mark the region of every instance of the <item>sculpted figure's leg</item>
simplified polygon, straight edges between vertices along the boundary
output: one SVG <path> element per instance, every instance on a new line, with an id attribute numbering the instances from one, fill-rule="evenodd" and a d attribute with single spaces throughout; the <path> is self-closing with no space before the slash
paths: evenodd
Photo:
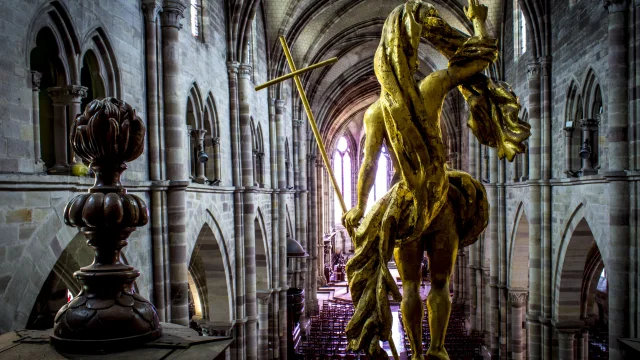
<path id="1" fill-rule="evenodd" d="M 413 243 L 395 248 L 394 253 L 397 265 L 402 282 L 403 294 L 401 305 L 402 318 L 410 343 L 413 354 L 412 359 L 422 359 L 422 329 L 423 309 L 419 291 L 421 280 L 421 264 L 423 257 L 423 251 L 422 242 L 418 241 L 414 241 Z"/>
<path id="2" fill-rule="evenodd" d="M 441 214 L 435 219 L 433 225 L 439 229 L 427 237 L 425 247 L 427 251 L 431 281 L 431 289 L 427 297 L 427 305 L 431 335 L 431 342 L 427 354 L 430 359 L 450 359 L 444 347 L 444 341 L 451 308 L 451 301 L 449 291 L 449 281 L 453 269 L 458 248 L 458 236 L 456 230 L 453 213 L 450 204 L 447 203 L 442 210 Z"/>

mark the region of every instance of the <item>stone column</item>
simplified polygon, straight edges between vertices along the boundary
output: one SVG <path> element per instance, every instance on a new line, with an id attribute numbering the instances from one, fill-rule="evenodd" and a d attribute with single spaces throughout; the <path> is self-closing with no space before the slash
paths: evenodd
<path id="1" fill-rule="evenodd" d="M 629 221 L 630 214 L 629 187 L 626 171 L 629 167 L 628 122 L 629 99 L 628 76 L 628 42 L 626 21 L 628 16 L 628 0 L 609 0 L 604 2 L 608 13 L 608 100 L 606 112 L 609 120 L 607 138 L 609 150 L 609 170 L 605 175 L 608 181 L 610 216 L 609 220 L 610 228 L 610 258 L 615 260 L 607 267 L 609 299 L 609 357 L 615 360 L 624 358 L 617 339 L 630 337 L 630 327 L 629 316 L 630 302 L 629 259 L 631 251 Z"/>
<path id="2" fill-rule="evenodd" d="M 42 165 L 41 154 L 40 131 L 39 127 L 40 123 L 39 114 L 39 97 L 40 85 L 42 74 L 37 71 L 31 71 L 32 91 L 32 121 L 34 133 L 34 161 L 36 165 Z"/>
<path id="3" fill-rule="evenodd" d="M 477 298 L 476 271 L 476 262 L 479 240 L 469 247 L 468 275 L 469 293 L 468 295 L 469 299 L 469 315 L 471 331 L 473 333 L 477 332 L 478 328 L 477 323 L 477 307 L 478 303 Z M 478 161 L 477 140 L 471 131 L 468 132 L 469 146 L 469 161 L 468 168 L 470 175 L 474 178 L 478 179 L 476 165 Z"/>
<path id="4" fill-rule="evenodd" d="M 572 145 L 572 137 L 574 128 L 568 126 L 563 128 L 565 135 L 564 149 L 565 161 L 565 169 L 564 173 L 569 177 L 574 177 L 575 173 L 572 170 L 572 155 L 571 151 Z"/>
<path id="5" fill-rule="evenodd" d="M 540 321 L 542 301 L 541 296 L 542 285 L 541 272 L 541 188 L 540 184 L 541 174 L 541 150 L 540 85 L 540 63 L 529 63 L 528 68 L 529 106 L 529 122 L 531 126 L 531 136 L 529 140 L 529 190 L 531 206 L 531 214 L 528 214 L 530 226 L 529 237 L 529 299 L 527 312 L 529 357 L 532 360 L 542 359 L 542 331 Z"/>
<path id="6" fill-rule="evenodd" d="M 269 340 L 269 302 L 271 295 L 271 291 L 260 291 L 257 293 L 258 305 L 258 329 L 258 360 L 269 360 L 269 350 L 268 346 Z"/>
<path id="7" fill-rule="evenodd" d="M 244 189 L 243 196 L 244 259 L 245 285 L 244 291 L 246 320 L 246 359 L 251 360 L 257 359 L 257 331 L 256 322 L 258 321 L 256 291 L 255 220 L 257 207 L 255 193 L 255 176 L 253 164 L 253 156 L 251 126 L 251 101 L 254 91 L 251 82 L 252 67 L 246 63 L 239 66 L 238 83 L 241 158 L 242 162 L 242 184 Z"/>
<path id="8" fill-rule="evenodd" d="M 310 254 L 309 265 L 311 269 L 311 275 L 309 278 L 310 292 L 309 296 L 312 300 L 308 303 L 310 306 L 309 310 L 311 314 L 316 314 L 318 307 L 317 291 L 318 281 L 318 242 L 320 238 L 318 236 L 318 230 L 317 207 L 318 201 L 317 196 L 316 163 L 316 156 L 314 152 L 307 155 L 307 167 L 309 178 L 309 202 L 308 207 L 309 213 L 309 217 L 308 221 L 309 225 L 309 232 L 308 245 L 311 251 L 308 253 Z"/>
<path id="9" fill-rule="evenodd" d="M 196 168 L 196 176 L 194 180 L 198 183 L 203 184 L 205 183 L 207 179 L 205 175 L 205 163 L 199 161 L 199 152 L 204 150 L 204 137 L 207 130 L 201 129 L 191 129 L 191 135 L 197 145 L 195 154 L 192 155 L 195 156 Z"/>
<path id="10" fill-rule="evenodd" d="M 279 237 L 280 257 L 280 278 L 279 319 L 280 359 L 287 359 L 287 336 L 286 332 L 287 324 L 287 292 L 288 288 L 287 275 L 286 240 L 286 211 L 285 207 L 286 199 L 286 174 L 284 143 L 285 142 L 284 125 L 285 100 L 275 99 L 275 113 L 277 146 L 278 189 L 279 214 L 278 217 Z"/>
<path id="11" fill-rule="evenodd" d="M 185 164 L 185 126 L 183 116 L 181 111 L 182 97 L 179 91 L 180 87 L 179 56 L 179 37 L 185 5 L 178 1 L 166 1 L 162 14 L 163 89 L 164 126 L 166 177 L 170 184 L 167 193 L 167 210 L 169 245 L 170 286 L 171 292 L 170 302 L 171 306 L 171 322 L 182 325 L 188 326 L 188 269 L 186 249 L 186 188 L 189 183 L 187 171 Z"/>
<path id="12" fill-rule="evenodd" d="M 234 210 L 235 274 L 235 287 L 236 291 L 235 318 L 234 330 L 235 334 L 235 340 L 231 348 L 232 358 L 237 359 L 245 359 L 246 355 L 245 333 L 246 331 L 245 298 L 243 291 L 245 288 L 245 272 L 244 231 L 243 214 L 244 210 L 243 203 L 243 191 L 240 143 L 239 106 L 238 95 L 238 76 L 239 64 L 234 61 L 228 61 L 227 67 L 229 86 L 229 100 L 231 140 L 232 174 L 232 181 L 235 188 L 233 197 L 234 205 Z"/>
<path id="13" fill-rule="evenodd" d="M 509 301 L 511 305 L 511 339 L 512 359 L 517 360 L 523 359 L 526 355 L 523 346 L 523 336 L 522 332 L 523 328 L 522 324 L 524 312 L 526 309 L 528 294 L 526 291 L 509 291 Z"/>
<path id="14" fill-rule="evenodd" d="M 499 203 L 497 183 L 498 183 L 498 165 L 497 150 L 492 147 L 489 151 L 490 184 L 485 185 L 490 206 L 489 234 L 490 248 L 490 278 L 489 282 L 490 290 L 490 306 L 491 355 L 492 359 L 499 357 L 500 332 L 499 315 L 499 291 L 498 287 L 499 283 L 500 262 L 499 245 Z"/>
<path id="15" fill-rule="evenodd" d="M 81 114 L 81 100 L 87 96 L 87 87 L 74 85 L 70 85 L 67 87 L 68 99 L 68 104 L 69 108 L 68 113 L 69 135 L 74 122 L 77 116 Z M 81 166 L 86 168 L 79 157 L 76 156 L 74 151 L 70 145 L 69 149 L 70 159 L 72 171 L 73 171 L 74 167 Z"/>
<path id="16" fill-rule="evenodd" d="M 280 255 L 279 236 L 280 232 L 279 227 L 279 208 L 280 206 L 278 198 L 278 171 L 277 154 L 278 142 L 276 126 L 276 119 L 275 98 L 269 97 L 269 120 L 270 166 L 271 186 L 272 190 L 271 195 L 271 201 L 272 205 L 271 214 L 271 231 L 272 243 L 271 260 L 271 275 L 272 283 L 271 300 L 269 304 L 269 342 L 270 346 L 268 355 L 270 359 L 278 359 L 280 355 L 280 341 L 278 331 L 278 319 L 279 303 L 280 281 Z M 270 95 L 274 91 L 270 89 Z"/>
<path id="17" fill-rule="evenodd" d="M 54 120 L 54 146 L 55 162 L 54 166 L 47 170 L 49 173 L 58 174 L 69 174 L 68 153 L 67 118 L 66 105 L 63 87 L 51 87 L 47 89 L 47 91 L 53 102 Z"/>
<path id="18" fill-rule="evenodd" d="M 214 185 L 220 185 L 222 180 L 221 169 L 221 159 L 220 142 L 220 138 L 221 137 L 217 136 L 212 138 L 213 145 L 214 169 L 214 179 L 209 179 L 212 180 Z"/>
<path id="19" fill-rule="evenodd" d="M 159 122 L 158 83 L 158 61 L 157 57 L 158 47 L 158 29 L 159 13 L 162 9 L 159 0 L 144 0 L 142 5 L 143 13 L 145 17 L 145 27 L 146 85 L 147 120 L 149 144 L 148 154 L 149 162 L 149 177 L 152 182 L 151 191 L 150 214 L 153 262 L 153 285 L 152 298 L 157 310 L 160 321 L 164 322 L 168 319 L 165 298 L 166 287 L 165 282 L 165 272 L 168 266 L 165 252 L 163 215 L 164 211 L 163 202 L 164 197 L 161 170 L 161 126 Z"/>
<path id="20" fill-rule="evenodd" d="M 583 176 L 597 174 L 598 170 L 593 167 L 596 154 L 594 154 L 594 142 L 599 140 L 594 139 L 594 132 L 597 130 L 599 122 L 594 119 L 581 119 L 579 122 L 582 132 L 582 137 L 584 140 L 581 146 L 579 154 L 581 158 L 581 164 L 582 166 L 581 171 Z"/>
<path id="21" fill-rule="evenodd" d="M 588 328 L 583 328 L 579 334 L 578 338 L 580 342 L 578 343 L 577 352 L 577 360 L 588 360 L 589 348 L 589 335 Z"/>
<path id="22" fill-rule="evenodd" d="M 575 360 L 574 345 L 575 347 L 575 332 L 571 330 L 566 331 L 562 330 L 558 330 L 558 346 L 559 360 Z"/>

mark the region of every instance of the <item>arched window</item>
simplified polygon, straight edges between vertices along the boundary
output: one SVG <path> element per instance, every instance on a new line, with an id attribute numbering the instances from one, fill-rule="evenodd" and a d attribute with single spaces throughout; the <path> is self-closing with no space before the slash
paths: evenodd
<path id="1" fill-rule="evenodd" d="M 201 0 L 190 0 L 191 7 L 190 8 L 190 12 L 191 32 L 193 37 L 198 39 L 202 39 L 202 4 Z"/>
<path id="2" fill-rule="evenodd" d="M 513 0 L 514 8 L 513 18 L 514 32 L 513 30 L 514 38 L 514 59 L 516 59 L 527 51 L 527 37 L 526 20 L 524 14 L 520 8 L 517 0 Z"/>
<path id="3" fill-rule="evenodd" d="M 584 117 L 579 123 L 581 132 L 580 141 L 580 148 L 578 154 L 582 165 L 580 175 L 592 175 L 597 174 L 600 167 L 600 133 L 599 129 L 604 111 L 601 88 L 593 70 L 589 70 L 585 84 L 585 87 L 582 93 L 583 95 L 585 108 Z"/>
<path id="4" fill-rule="evenodd" d="M 293 176 L 292 175 L 292 164 L 291 160 L 289 144 L 288 139 L 285 139 L 285 167 L 286 187 L 287 189 L 291 189 L 293 188 L 292 183 Z"/>
<path id="5" fill-rule="evenodd" d="M 383 145 L 378 161 L 378 163 L 374 185 L 370 191 L 368 201 L 367 200 L 366 212 L 383 196 L 387 193 L 389 186 L 389 176 L 391 165 L 389 154 L 387 148 Z"/>
<path id="6" fill-rule="evenodd" d="M 251 120 L 252 148 L 253 163 L 254 175 L 254 185 L 260 187 L 264 187 L 264 144 L 262 130 L 260 124 L 256 127 L 252 118 Z"/>
<path id="7" fill-rule="evenodd" d="M 88 104 L 95 99 L 101 99 L 105 97 L 106 93 L 100 72 L 100 64 L 94 52 L 90 50 L 85 53 L 82 63 L 81 74 L 80 72 L 81 80 L 81 85 L 87 87 L 87 96 L 81 100 L 81 109 L 83 111 L 87 104 Z"/>
<path id="8" fill-rule="evenodd" d="M 352 197 L 352 156 L 347 139 L 344 135 L 338 141 L 336 149 L 333 156 L 333 166 L 334 174 L 347 208 L 348 210 L 352 205 L 351 201 Z M 336 195 L 334 207 L 335 217 L 335 224 L 341 224 L 341 218 L 343 214 L 342 207 Z"/>
<path id="9" fill-rule="evenodd" d="M 203 109 L 202 99 L 197 84 L 194 83 L 189 92 L 186 109 L 186 121 L 187 131 L 185 135 L 185 144 L 188 144 L 186 158 L 190 171 L 190 178 L 194 181 L 202 184 L 206 182 L 205 171 L 205 164 L 208 160 L 207 156 L 204 156 L 204 137 L 206 132 L 202 125 L 203 121 L 202 115 Z"/>
<path id="10" fill-rule="evenodd" d="M 216 106 L 212 95 L 210 92 L 205 103 L 204 122 L 205 130 L 206 130 L 204 142 L 205 151 L 209 158 L 207 162 L 205 162 L 205 175 L 210 185 L 220 185 L 222 180 L 221 169 L 221 161 L 220 138 L 219 121 Z"/>
<path id="11" fill-rule="evenodd" d="M 524 153 L 516 155 L 514 163 L 514 182 L 523 182 L 528 180 L 529 176 L 529 153 L 528 142 L 525 143 L 526 148 Z M 528 113 L 525 109 L 521 118 L 523 121 L 528 123 Z"/>

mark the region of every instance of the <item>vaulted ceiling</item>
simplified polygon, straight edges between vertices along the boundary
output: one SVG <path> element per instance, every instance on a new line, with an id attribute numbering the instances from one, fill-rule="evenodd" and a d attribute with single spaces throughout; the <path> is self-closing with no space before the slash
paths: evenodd
<path id="1" fill-rule="evenodd" d="M 271 68 L 271 77 L 289 72 L 277 36 L 284 35 L 288 42 L 296 65 L 300 68 L 335 56 L 339 58 L 337 63 L 314 71 L 304 76 L 303 82 L 313 110 L 324 136 L 331 137 L 343 129 L 349 129 L 356 139 L 360 137 L 353 132 L 361 131 L 363 114 L 367 107 L 379 97 L 379 85 L 373 72 L 373 57 L 378 44 L 385 19 L 394 8 L 405 1 L 399 0 L 264 0 L 262 3 L 268 40 Z M 471 32 L 471 23 L 466 19 L 463 9 L 467 4 L 467 0 L 428 0 L 450 25 L 467 34 Z M 446 59 L 427 43 L 423 42 L 420 47 L 421 64 L 418 75 L 423 77 L 435 70 L 445 68 L 447 63 Z M 502 0 L 481 0 L 489 9 L 488 27 L 490 32 L 495 32 L 494 24 L 501 24 Z"/>

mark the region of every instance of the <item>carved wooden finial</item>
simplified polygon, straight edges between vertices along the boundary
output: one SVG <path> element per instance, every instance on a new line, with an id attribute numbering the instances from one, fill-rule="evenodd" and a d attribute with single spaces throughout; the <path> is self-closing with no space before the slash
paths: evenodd
<path id="1" fill-rule="evenodd" d="M 141 155 L 144 148 L 145 126 L 130 105 L 113 98 L 92 101 L 75 121 L 71 133 L 71 142 L 75 151 L 82 159 L 91 163 L 90 167 L 95 173 L 95 185 L 86 193 L 75 196 L 67 205 L 64 212 L 65 223 L 69 226 L 78 227 L 87 239 L 87 244 L 95 249 L 94 262 L 73 274 L 82 283 L 83 289 L 74 299 L 60 309 L 55 318 L 52 343 L 64 351 L 76 352 L 115 351 L 159 338 L 162 332 L 155 307 L 146 299 L 134 292 L 133 283 L 140 274 L 138 270 L 120 262 L 120 250 L 127 245 L 128 236 L 138 227 L 146 225 L 148 221 L 148 210 L 144 201 L 136 195 L 128 194 L 120 181 L 121 174 L 127 168 L 126 163 L 132 161 Z"/>

